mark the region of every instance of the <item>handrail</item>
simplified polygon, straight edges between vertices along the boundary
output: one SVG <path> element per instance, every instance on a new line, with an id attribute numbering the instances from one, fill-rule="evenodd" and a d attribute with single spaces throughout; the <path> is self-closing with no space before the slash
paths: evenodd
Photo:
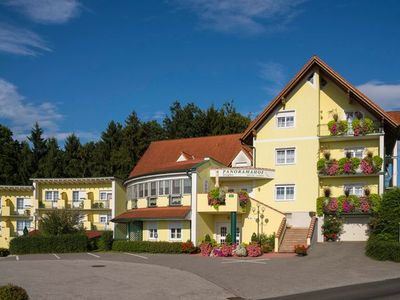
<path id="1" fill-rule="evenodd" d="M 311 240 L 315 230 L 315 225 L 317 220 L 316 216 L 313 216 L 311 219 L 309 229 L 308 227 L 307 240 L 307 246 L 310 246 L 311 244 Z"/>
<path id="2" fill-rule="evenodd" d="M 260 201 L 255 199 L 251 197 L 249 197 L 250 199 L 251 200 L 258 203 L 259 204 L 264 206 L 281 214 L 284 216 L 287 216 L 284 213 L 264 203 L 260 202 Z"/>
<path id="3" fill-rule="evenodd" d="M 284 217 L 281 222 L 275 237 L 275 245 L 274 250 L 275 252 L 279 252 L 279 247 L 283 239 L 284 233 L 285 235 L 286 227 L 286 217 Z"/>

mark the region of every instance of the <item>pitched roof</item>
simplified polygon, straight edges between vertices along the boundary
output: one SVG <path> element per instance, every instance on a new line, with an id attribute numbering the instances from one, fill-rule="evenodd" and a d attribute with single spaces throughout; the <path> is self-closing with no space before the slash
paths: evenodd
<path id="1" fill-rule="evenodd" d="M 251 155 L 248 147 L 243 145 L 240 140 L 241 134 L 232 134 L 228 135 L 212 136 L 169 140 L 165 140 L 152 142 L 142 157 L 130 173 L 130 178 L 149 174 L 153 174 L 171 171 L 181 171 L 189 169 L 202 162 L 207 157 L 215 160 L 226 166 L 229 166 L 238 153 L 243 149 L 246 155 Z M 191 154 L 186 156 L 187 160 L 177 162 L 182 153 Z"/>
<path id="2" fill-rule="evenodd" d="M 176 207 L 163 207 L 145 208 L 133 209 L 121 214 L 117 216 L 110 221 L 117 223 L 123 223 L 128 222 L 132 220 L 148 220 L 157 219 L 161 220 L 166 219 L 177 219 L 181 220 L 185 219 L 191 210 L 190 206 L 180 206 Z"/>
<path id="3" fill-rule="evenodd" d="M 386 112 L 390 117 L 396 121 L 399 126 L 400 126 L 400 111 L 386 111 Z"/>
<path id="4" fill-rule="evenodd" d="M 313 56 L 296 75 L 270 103 L 257 117 L 248 127 L 243 134 L 241 138 L 243 140 L 248 140 L 254 130 L 258 128 L 266 118 L 281 101 L 284 97 L 290 93 L 300 80 L 302 80 L 304 76 L 306 76 L 310 69 L 316 66 L 346 90 L 352 93 L 360 103 L 371 110 L 378 116 L 387 121 L 392 127 L 397 127 L 397 124 L 393 117 L 388 114 L 379 106 L 362 93 L 356 88 L 341 76 L 317 56 Z"/>

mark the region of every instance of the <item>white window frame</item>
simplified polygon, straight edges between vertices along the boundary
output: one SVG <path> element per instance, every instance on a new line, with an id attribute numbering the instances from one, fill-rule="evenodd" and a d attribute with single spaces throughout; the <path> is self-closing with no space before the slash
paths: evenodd
<path id="1" fill-rule="evenodd" d="M 180 223 L 173 223 L 169 224 L 169 240 L 172 241 L 182 241 L 182 232 L 183 234 L 182 228 L 182 224 Z M 178 231 L 180 236 L 179 238 L 178 236 Z"/>
<path id="2" fill-rule="evenodd" d="M 80 192 L 76 190 L 75 190 L 73 191 L 72 192 L 72 198 L 73 202 L 78 202 L 82 201 L 80 199 Z M 77 199 L 76 197 L 75 199 L 74 194 L 76 194 L 77 192 L 78 196 Z"/>
<path id="3" fill-rule="evenodd" d="M 28 220 L 17 220 L 16 229 L 17 232 L 23 231 L 26 226 L 27 229 L 31 228 L 32 224 L 32 221 Z M 23 224 L 23 226 L 21 230 L 19 230 L 18 225 L 19 224 Z M 28 225 L 30 226 L 27 226 Z"/>
<path id="4" fill-rule="evenodd" d="M 276 184 L 274 188 L 274 198 L 276 202 L 291 202 L 295 201 L 296 197 L 296 188 L 295 184 Z M 279 188 L 284 188 L 284 198 L 282 199 L 278 199 L 277 194 L 278 187 Z M 288 199 L 287 196 L 287 189 L 293 187 L 293 199 Z"/>
<path id="5" fill-rule="evenodd" d="M 110 200 L 111 202 L 112 196 L 112 191 L 110 190 L 103 190 L 99 191 L 99 200 L 102 201 L 106 201 Z M 105 199 L 102 199 L 102 195 L 106 195 Z M 110 198 L 109 200 L 109 195 L 111 195 Z"/>
<path id="6" fill-rule="evenodd" d="M 359 197 L 364 196 L 364 190 L 366 185 L 363 183 L 354 183 L 350 184 L 345 184 L 343 188 L 343 192 L 344 192 L 348 189 L 350 191 L 350 195 L 355 195 Z M 355 194 L 356 188 L 360 188 L 362 192 L 361 193 L 361 194 Z"/>
<path id="7" fill-rule="evenodd" d="M 21 210 L 25 208 L 25 199 L 21 197 L 17 197 L 16 200 L 16 202 L 17 210 Z M 22 200 L 22 207 L 18 207 L 18 202 L 21 202 Z"/>
<path id="8" fill-rule="evenodd" d="M 276 128 L 281 129 L 295 128 L 296 126 L 296 111 L 294 110 L 287 110 L 289 111 L 284 111 L 276 113 Z M 289 117 L 293 117 L 293 125 L 291 126 L 287 126 L 287 118 Z M 284 121 L 285 126 L 279 126 L 279 118 L 285 118 Z"/>
<path id="9" fill-rule="evenodd" d="M 45 201 L 55 202 L 59 200 L 59 195 L 60 197 L 59 191 L 58 191 L 49 190 L 45 191 Z M 49 199 L 47 196 L 48 194 L 52 196 Z M 57 195 L 57 198 L 54 196 Z"/>
<path id="10" fill-rule="evenodd" d="M 147 226 L 148 236 L 148 240 L 153 241 L 159 240 L 158 239 L 158 228 L 157 223 L 148 223 Z"/>
<path id="11" fill-rule="evenodd" d="M 351 148 L 345 148 L 344 151 L 345 155 L 348 152 L 352 153 L 352 157 L 356 157 L 360 159 L 363 159 L 365 150 L 365 147 L 355 147 Z M 355 156 L 356 152 L 358 152 L 361 151 L 361 157 L 359 157 Z"/>
<path id="12" fill-rule="evenodd" d="M 289 147 L 285 148 L 275 148 L 275 164 L 278 165 L 292 165 L 296 164 L 297 158 L 296 152 L 296 148 L 294 147 Z M 294 152 L 294 161 L 292 162 L 287 162 L 287 158 L 288 156 L 287 152 L 290 150 L 293 150 Z M 284 151 L 284 162 L 278 162 L 278 151 Z"/>
<path id="13" fill-rule="evenodd" d="M 190 178 L 185 178 L 184 180 L 183 178 L 182 185 L 182 194 L 191 194 L 192 190 L 192 186 L 191 185 L 192 183 Z M 188 182 L 189 184 L 190 189 L 189 190 L 188 192 L 185 192 L 185 182 Z"/>
<path id="14" fill-rule="evenodd" d="M 180 179 L 174 179 L 172 180 L 171 181 L 171 193 L 169 194 L 176 195 L 182 195 L 182 181 L 184 180 Z M 179 183 L 179 192 L 177 193 L 174 192 L 174 181 L 178 181 Z"/>
<path id="15" fill-rule="evenodd" d="M 109 215 L 106 215 L 102 214 L 104 215 L 99 215 L 99 223 L 104 224 L 110 223 L 109 222 Z M 100 219 L 105 218 L 105 222 L 101 222 L 103 221 Z"/>
<path id="16" fill-rule="evenodd" d="M 149 183 L 149 196 L 152 197 L 157 197 L 158 195 L 158 181 L 152 181 L 150 182 Z M 155 186 L 155 194 L 152 194 L 152 187 L 153 183 Z"/>

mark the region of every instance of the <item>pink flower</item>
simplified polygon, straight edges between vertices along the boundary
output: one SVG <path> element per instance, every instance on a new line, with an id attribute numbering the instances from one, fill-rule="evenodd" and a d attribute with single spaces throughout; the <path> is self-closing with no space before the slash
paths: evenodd
<path id="1" fill-rule="evenodd" d="M 339 167 L 337 162 L 335 161 L 328 167 L 327 171 L 328 175 L 333 176 L 337 174 Z"/>
<path id="2" fill-rule="evenodd" d="M 352 173 L 353 169 L 352 171 L 352 163 L 349 161 L 345 163 L 343 167 L 344 174 L 345 173 L 347 174 Z"/>
<path id="3" fill-rule="evenodd" d="M 348 200 L 344 200 L 343 204 L 342 205 L 343 212 L 348 213 L 350 213 L 352 210 L 353 212 L 354 206 L 349 203 Z"/>
<path id="4" fill-rule="evenodd" d="M 211 244 L 207 243 L 202 243 L 200 246 L 200 248 L 202 256 L 209 256 L 211 254 L 212 248 Z"/>
<path id="5" fill-rule="evenodd" d="M 337 130 L 338 128 L 337 123 L 336 123 L 332 125 L 330 129 L 330 131 L 332 135 L 336 135 L 337 134 Z"/>
<path id="6" fill-rule="evenodd" d="M 232 246 L 225 244 L 224 243 L 221 247 L 221 250 L 222 256 L 226 257 L 231 256 L 232 256 Z"/>
<path id="7" fill-rule="evenodd" d="M 361 200 L 360 207 L 361 211 L 364 213 L 368 213 L 370 209 L 370 205 L 369 205 L 368 201 L 364 200 L 362 202 Z"/>
<path id="8" fill-rule="evenodd" d="M 338 208 L 338 202 L 336 198 L 332 198 L 329 202 L 327 206 L 327 210 L 330 212 L 336 212 Z"/>
<path id="9" fill-rule="evenodd" d="M 249 245 L 248 245 L 246 249 L 247 249 L 248 256 L 253 257 L 257 257 L 262 255 L 262 251 L 260 246 L 257 244 L 251 244 Z"/>
<path id="10" fill-rule="evenodd" d="M 361 162 L 361 169 L 363 173 L 369 175 L 367 174 L 372 174 L 374 173 L 374 169 L 372 164 L 367 161 L 368 160 L 363 159 Z"/>

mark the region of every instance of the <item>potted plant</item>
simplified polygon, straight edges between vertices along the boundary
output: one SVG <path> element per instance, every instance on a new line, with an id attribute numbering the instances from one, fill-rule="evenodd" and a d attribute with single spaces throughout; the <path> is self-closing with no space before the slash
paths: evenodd
<path id="1" fill-rule="evenodd" d="M 358 136 L 363 135 L 370 134 L 374 132 L 374 123 L 371 119 L 367 118 L 362 119 L 357 117 L 357 118 L 352 121 L 352 127 L 354 136 Z"/>
<path id="2" fill-rule="evenodd" d="M 341 233 L 343 229 L 343 224 L 341 220 L 335 216 L 327 216 L 324 218 L 324 222 L 322 226 L 322 231 L 326 241 L 336 241 Z"/>
<path id="3" fill-rule="evenodd" d="M 339 169 L 339 173 L 342 174 L 354 174 L 356 173 L 356 169 L 359 167 L 360 163 L 360 159 L 359 159 L 355 157 L 351 157 L 351 152 L 346 152 L 346 157 L 343 158 L 338 161 Z"/>
<path id="4" fill-rule="evenodd" d="M 383 162 L 382 158 L 378 156 L 373 156 L 373 153 L 370 151 L 368 151 L 366 156 L 362 159 L 361 164 L 361 169 L 363 173 L 367 175 L 376 173 L 381 171 Z"/>
<path id="5" fill-rule="evenodd" d="M 348 124 L 346 120 L 343 120 L 339 121 L 338 118 L 338 114 L 336 113 L 334 114 L 333 115 L 333 120 L 329 121 L 328 124 L 328 128 L 330 132 L 330 135 L 335 136 L 339 135 L 343 135 L 347 134 L 348 128 Z"/>
<path id="6" fill-rule="evenodd" d="M 225 192 L 221 189 L 217 187 L 213 189 L 208 193 L 208 203 L 209 205 L 214 207 L 217 211 L 220 205 L 225 205 Z"/>
<path id="7" fill-rule="evenodd" d="M 302 245 L 298 244 L 300 245 L 295 245 L 294 248 L 295 253 L 299 256 L 306 256 L 307 254 L 307 247 L 304 245 Z"/>

